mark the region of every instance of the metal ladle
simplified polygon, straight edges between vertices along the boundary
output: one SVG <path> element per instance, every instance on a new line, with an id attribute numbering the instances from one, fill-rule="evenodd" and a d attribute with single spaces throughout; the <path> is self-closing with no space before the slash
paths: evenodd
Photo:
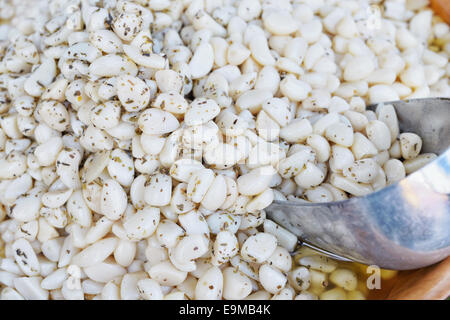
<path id="1" fill-rule="evenodd" d="M 306 203 L 290 201 L 274 201 L 266 210 L 267 216 L 299 237 L 303 244 L 337 259 L 358 262 L 383 268 L 398 270 L 415 269 L 435 263 L 450 255 L 450 98 L 426 98 L 391 102 L 397 113 L 401 132 L 413 132 L 421 136 L 423 143 L 422 152 L 432 152 L 440 155 L 427 165 L 396 183 L 363 197 L 355 197 L 343 201 L 323 203 Z"/>

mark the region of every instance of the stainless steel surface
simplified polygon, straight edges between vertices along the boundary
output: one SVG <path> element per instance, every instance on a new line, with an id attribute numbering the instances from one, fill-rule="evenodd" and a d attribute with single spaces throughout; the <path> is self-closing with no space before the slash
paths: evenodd
<path id="1" fill-rule="evenodd" d="M 266 209 L 267 216 L 297 235 L 301 240 L 309 245 L 329 252 L 334 256 L 384 268 L 402 270 L 420 268 L 437 262 L 450 255 L 450 99 L 442 98 L 430 98 L 391 102 L 397 111 L 401 132 L 407 131 L 419 134 L 423 140 L 423 152 L 433 152 L 441 155 L 429 164 L 396 183 L 364 197 L 355 197 L 344 201 L 325 203 L 299 203 L 287 201 L 276 201 Z"/>

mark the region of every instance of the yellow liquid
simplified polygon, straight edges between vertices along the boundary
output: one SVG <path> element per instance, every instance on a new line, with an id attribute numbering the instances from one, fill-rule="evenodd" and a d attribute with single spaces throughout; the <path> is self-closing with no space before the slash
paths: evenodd
<path id="1" fill-rule="evenodd" d="M 358 281 L 356 289 L 352 291 L 345 290 L 346 294 L 346 299 L 349 300 L 358 299 L 358 300 L 371 298 L 381 291 L 378 289 L 369 289 L 367 282 L 368 278 L 375 272 L 367 270 L 368 266 L 359 263 L 334 260 L 329 258 L 329 259 L 337 262 L 337 269 L 347 269 L 353 271 L 357 276 Z M 381 289 L 391 287 L 396 280 L 397 273 L 399 272 L 395 270 L 379 269 L 380 283 L 380 287 Z M 316 255 L 321 255 L 321 254 L 311 249 L 305 247 L 301 247 L 296 251 L 297 253 L 294 257 L 294 267 L 301 265 L 298 262 L 301 257 Z M 338 287 L 329 280 L 325 285 L 317 287 L 311 286 L 307 291 L 311 292 L 320 297 L 325 292 L 336 288 Z"/>

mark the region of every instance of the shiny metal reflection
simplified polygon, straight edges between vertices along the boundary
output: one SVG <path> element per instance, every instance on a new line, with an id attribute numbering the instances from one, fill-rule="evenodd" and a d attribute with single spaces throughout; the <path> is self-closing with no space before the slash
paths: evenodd
<path id="1" fill-rule="evenodd" d="M 344 201 L 318 204 L 314 203 L 298 203 L 286 201 L 276 201 L 266 209 L 268 217 L 297 235 L 304 243 L 313 248 L 318 248 L 323 252 L 327 252 L 334 257 L 379 266 L 383 268 L 400 270 L 420 268 L 437 262 L 450 255 L 450 98 L 429 98 L 392 102 L 398 114 L 401 131 L 415 132 L 423 138 L 423 152 L 433 152 L 439 155 L 434 161 L 395 184 L 363 197 L 352 198 Z"/>

